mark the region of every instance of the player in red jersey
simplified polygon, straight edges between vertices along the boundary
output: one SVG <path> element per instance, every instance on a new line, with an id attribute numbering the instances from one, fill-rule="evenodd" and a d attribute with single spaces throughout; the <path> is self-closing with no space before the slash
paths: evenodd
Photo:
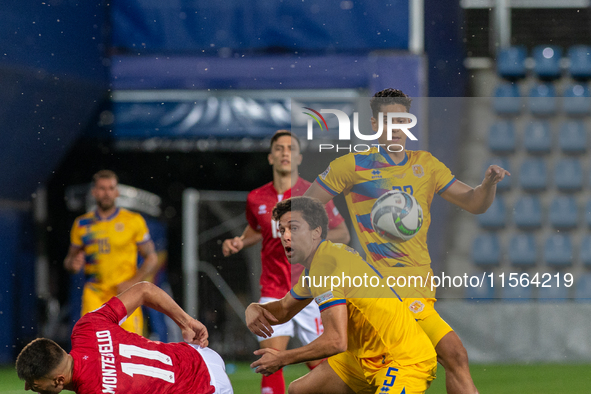
<path id="1" fill-rule="evenodd" d="M 43 338 L 35 339 L 23 349 L 17 358 L 16 367 L 19 378 L 25 381 L 25 389 L 41 393 L 58 393 L 65 389 L 81 394 L 110 393 L 142 394 L 149 393 L 170 394 L 174 393 L 217 394 L 232 394 L 233 390 L 226 374 L 224 362 L 217 353 L 206 347 L 208 334 L 204 325 L 184 312 L 168 294 L 149 282 L 140 282 L 106 303 L 98 309 L 83 316 L 74 327 L 72 334 L 72 351 L 68 354 L 53 341 Z M 183 337 L 188 343 L 164 343 L 152 341 L 123 329 L 119 325 L 142 304 L 169 315 L 181 329 Z"/>
<path id="2" fill-rule="evenodd" d="M 272 211 L 277 202 L 290 197 L 303 195 L 311 184 L 298 176 L 298 168 L 302 160 L 299 139 L 288 130 L 278 130 L 271 139 L 271 150 L 268 156 L 269 163 L 273 168 L 273 180 L 248 194 L 246 213 L 248 224 L 241 237 L 225 240 L 222 246 L 223 256 L 228 256 L 262 241 L 261 259 L 262 271 L 260 281 L 261 295 L 260 304 L 281 299 L 290 291 L 292 280 L 296 282 L 304 266 L 290 266 L 281 243 L 277 223 L 272 218 Z M 287 349 L 289 338 L 297 334 L 301 342 L 305 345 L 316 339 L 322 332 L 323 328 L 318 307 L 311 303 L 289 322 L 275 327 L 273 335 L 269 338 L 258 337 L 261 348 Z M 329 217 L 329 226 L 328 239 L 337 243 L 348 243 L 350 238 L 349 232 L 342 217 L 332 202 L 326 205 L 326 210 Z M 285 394 L 285 384 L 281 369 L 274 374 L 262 377 L 262 394 Z M 306 363 L 311 368 L 315 367 L 320 361 Z"/>

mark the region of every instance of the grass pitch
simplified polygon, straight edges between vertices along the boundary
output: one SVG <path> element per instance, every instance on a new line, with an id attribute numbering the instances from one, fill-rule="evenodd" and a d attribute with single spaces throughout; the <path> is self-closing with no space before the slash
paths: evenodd
<path id="1" fill-rule="evenodd" d="M 472 365 L 471 370 L 473 378 L 479 390 L 483 394 L 489 393 L 504 394 L 550 394 L 561 393 L 578 394 L 589 393 L 591 385 L 590 364 L 533 364 L 527 365 L 517 364 L 505 365 Z M 234 388 L 235 394 L 253 394 L 260 393 L 260 375 L 255 374 L 249 367 L 248 363 L 227 363 L 227 369 Z M 13 366 L 0 367 L 0 393 L 5 394 L 25 393 L 23 383 L 17 377 Z M 308 372 L 307 368 L 303 365 L 287 366 L 283 371 L 287 382 L 292 381 Z M 438 377 L 427 392 L 429 394 L 445 394 L 445 374 L 443 368 L 439 366 Z"/>

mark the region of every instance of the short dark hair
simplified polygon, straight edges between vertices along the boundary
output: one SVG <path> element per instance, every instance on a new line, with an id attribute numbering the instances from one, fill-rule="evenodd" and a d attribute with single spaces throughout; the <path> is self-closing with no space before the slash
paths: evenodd
<path id="1" fill-rule="evenodd" d="M 285 136 L 289 136 L 297 141 L 298 145 L 298 148 L 301 152 L 301 145 L 298 137 L 290 131 L 289 130 L 281 129 L 282 130 L 277 130 L 270 140 L 270 149 L 272 149 L 273 145 L 280 137 Z"/>
<path id="2" fill-rule="evenodd" d="M 412 99 L 407 95 L 400 90 L 396 89 L 388 88 L 375 93 L 370 102 L 370 106 L 372 111 L 373 117 L 377 119 L 379 113 L 382 106 L 393 104 L 403 104 L 406 108 L 407 112 L 410 110 Z"/>
<path id="3" fill-rule="evenodd" d="M 308 224 L 311 230 L 321 227 L 321 237 L 325 240 L 328 230 L 328 216 L 324 206 L 317 198 L 305 197 L 292 197 L 278 202 L 274 208 L 272 214 L 275 221 L 279 222 L 280 218 L 286 213 L 290 211 L 297 211 L 302 213 L 302 217 Z"/>
<path id="4" fill-rule="evenodd" d="M 99 179 L 115 179 L 118 184 L 119 180 L 119 179 L 116 173 L 110 170 L 101 170 L 99 171 L 93 175 L 92 182 L 93 186 L 96 184 Z"/>
<path id="5" fill-rule="evenodd" d="M 16 366 L 17 374 L 20 379 L 30 383 L 37 379 L 45 377 L 58 366 L 63 360 L 65 353 L 63 349 L 55 342 L 49 339 L 43 338 L 39 338 L 34 340 L 24 347 L 18 356 L 16 362 Z"/>

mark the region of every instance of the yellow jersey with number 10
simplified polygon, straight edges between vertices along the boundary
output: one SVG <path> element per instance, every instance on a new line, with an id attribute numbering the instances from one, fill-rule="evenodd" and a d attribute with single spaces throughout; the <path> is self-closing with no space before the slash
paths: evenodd
<path id="1" fill-rule="evenodd" d="M 138 245 L 150 241 L 150 235 L 145 221 L 142 216 L 119 207 L 116 212 L 107 218 L 101 219 L 96 212 L 89 212 L 77 218 L 74 223 L 71 232 L 71 244 L 84 249 L 86 256 L 86 261 L 84 269 L 87 281 L 87 286 L 91 286 L 96 291 L 116 292 L 115 287 L 120 283 L 132 278 L 137 273 L 137 263 Z"/>
<path id="2" fill-rule="evenodd" d="M 367 152 L 348 154 L 332 161 L 327 169 L 317 177 L 316 182 L 332 195 L 344 194 L 354 227 L 365 251 L 367 260 L 377 267 L 419 267 L 428 268 L 431 262 L 427 246 L 427 234 L 430 223 L 430 206 L 435 193 L 442 194 L 456 179 L 448 168 L 427 151 L 406 151 L 405 159 L 396 165 L 384 149 L 375 147 Z M 369 217 L 374 203 L 381 195 L 392 190 L 401 190 L 414 196 L 423 210 L 424 219 L 421 230 L 411 239 L 402 243 L 391 243 L 384 240 L 375 233 Z"/>

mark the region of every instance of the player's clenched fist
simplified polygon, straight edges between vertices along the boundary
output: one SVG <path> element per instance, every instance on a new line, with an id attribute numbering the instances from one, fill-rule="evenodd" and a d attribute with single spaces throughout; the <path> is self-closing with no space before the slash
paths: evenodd
<path id="1" fill-rule="evenodd" d="M 78 273 L 81 270 L 85 263 L 85 254 L 84 250 L 80 249 L 82 250 L 77 251 L 73 256 L 65 261 L 65 268 L 69 271 L 74 273 Z"/>
<path id="2" fill-rule="evenodd" d="M 191 318 L 187 323 L 187 327 L 182 328 L 182 335 L 185 342 L 201 346 L 202 347 L 208 347 L 208 332 L 206 327 L 202 323 L 197 320 Z"/>
<path id="3" fill-rule="evenodd" d="M 273 314 L 259 304 L 255 303 L 251 303 L 247 308 L 245 312 L 246 318 L 246 322 L 247 326 L 251 332 L 260 337 L 267 338 L 271 336 L 273 332 L 270 321 L 277 323 L 278 321 L 273 315 Z"/>
<path id="4" fill-rule="evenodd" d="M 223 243 L 222 247 L 222 251 L 223 255 L 227 257 L 228 256 L 232 254 L 234 254 L 240 251 L 244 246 L 244 244 L 242 238 L 237 236 L 238 237 L 236 237 L 232 239 L 226 239 Z"/>
<path id="5" fill-rule="evenodd" d="M 490 186 L 495 185 L 504 179 L 505 175 L 512 175 L 508 171 L 497 165 L 492 165 L 488 167 L 485 173 L 485 176 L 482 184 Z"/>

